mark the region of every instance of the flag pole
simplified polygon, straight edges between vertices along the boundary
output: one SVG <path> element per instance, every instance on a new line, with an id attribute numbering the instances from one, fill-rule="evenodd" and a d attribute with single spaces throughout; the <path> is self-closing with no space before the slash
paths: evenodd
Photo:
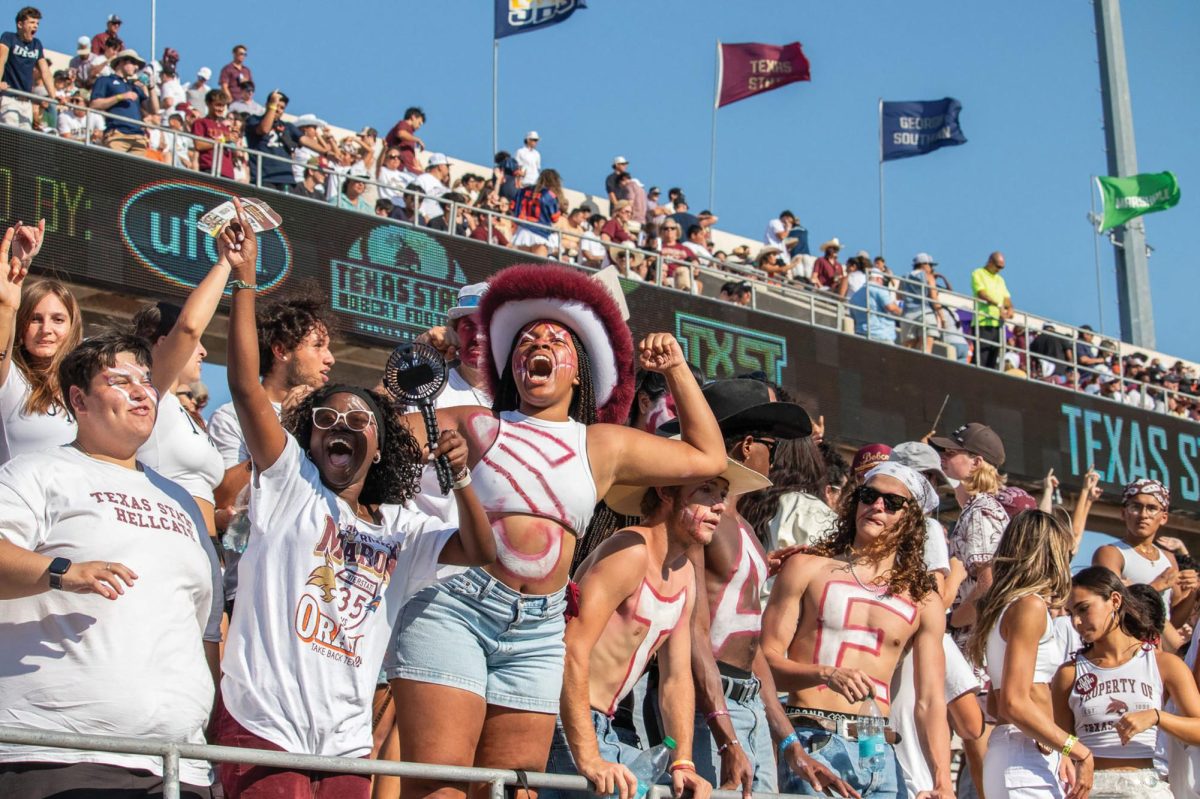
<path id="1" fill-rule="evenodd" d="M 884 181 L 883 166 L 884 162 L 883 155 L 883 138 L 882 107 L 883 101 L 881 97 L 878 100 L 879 144 L 879 165 L 878 163 L 879 174 L 879 255 L 884 256 L 885 250 L 884 243 L 885 239 L 884 234 Z"/>
<path id="2" fill-rule="evenodd" d="M 719 38 L 716 43 L 716 60 L 714 98 L 711 128 L 710 176 L 709 185 L 709 198 L 708 207 L 711 209 L 715 208 L 715 168 L 717 144 L 717 111 L 719 104 L 722 70 L 721 44 Z"/>
<path id="3" fill-rule="evenodd" d="M 493 38 L 492 88 L 492 154 L 498 153 L 498 60 L 499 44 L 498 39 Z"/>
<path id="4" fill-rule="evenodd" d="M 1093 237 L 1095 266 L 1097 286 L 1098 321 L 1101 337 L 1106 334 L 1104 323 L 1102 279 L 1102 273 L 1099 250 L 1099 239 L 1100 233 L 1099 228 L 1103 222 L 1097 222 Z M 1096 191 L 1097 181 L 1095 176 L 1091 176 L 1089 182 L 1091 190 L 1091 220 L 1097 219 L 1096 208 Z"/>

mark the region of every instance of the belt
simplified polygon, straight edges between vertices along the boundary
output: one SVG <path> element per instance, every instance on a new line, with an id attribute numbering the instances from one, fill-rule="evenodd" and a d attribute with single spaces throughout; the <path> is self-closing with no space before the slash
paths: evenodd
<path id="1" fill-rule="evenodd" d="M 753 700 L 759 695 L 761 688 L 761 683 L 755 676 L 748 679 L 735 679 L 721 674 L 721 679 L 724 696 L 735 702 L 744 704 Z"/>
<path id="2" fill-rule="evenodd" d="M 817 729 L 834 734 L 850 740 L 858 740 L 858 729 L 860 716 L 853 716 L 842 714 L 833 714 L 829 717 L 811 714 L 802 709 L 789 707 L 787 713 L 789 720 L 796 729 Z M 884 739 L 887 744 L 897 745 L 902 739 L 901 734 L 886 726 L 884 732 Z"/>

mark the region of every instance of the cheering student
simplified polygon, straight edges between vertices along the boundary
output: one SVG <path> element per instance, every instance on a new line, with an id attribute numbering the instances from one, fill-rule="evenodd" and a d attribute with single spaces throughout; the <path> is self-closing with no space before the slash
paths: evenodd
<path id="1" fill-rule="evenodd" d="M 388 668 L 399 714 L 401 749 L 407 761 L 542 771 L 546 766 L 562 687 L 567 577 L 577 536 L 585 531 L 597 500 L 615 483 L 652 487 L 706 479 L 722 473 L 726 463 L 720 432 L 677 343 L 669 334 L 651 334 L 640 343 L 640 366 L 664 373 L 681 419 L 682 441 L 664 439 L 618 424 L 627 417 L 632 394 L 632 337 L 611 294 L 599 283 L 566 266 L 516 265 L 493 276 L 481 306 L 481 321 L 487 337 L 493 408 L 463 407 L 438 410 L 440 428 L 460 430 L 469 442 L 474 479 L 496 536 L 497 563 L 459 574 L 416 595 L 399 620 L 394 665 Z M 462 787 L 424 778 L 403 779 L 401 796 L 462 796 Z M 419 415 L 409 419 L 415 437 L 423 441 L 424 429 Z M 605 774 L 584 769 L 586 776 L 598 782 Z"/>
<path id="2" fill-rule="evenodd" d="M 1088 746 L 1055 723 L 1049 686 L 1062 660 L 1062 648 L 1055 636 L 1050 610 L 1065 602 L 1070 586 L 1070 552 L 1074 540 L 1070 528 L 1055 516 L 1035 509 L 1019 513 L 1004 531 L 992 561 L 993 583 L 980 600 L 977 620 L 969 640 L 967 655 L 977 666 L 985 662 L 992 688 L 988 698 L 989 712 L 1000 721 L 990 736 L 983 766 L 983 787 L 987 797 L 1063 797 L 1085 799 L 1091 786 L 1095 762 Z"/>
<path id="3" fill-rule="evenodd" d="M 1178 657 L 1156 648 L 1166 620 L 1165 610 L 1155 593 L 1138 586 L 1126 587 L 1120 578 L 1106 567 L 1091 567 L 1074 576 L 1068 602 L 1071 619 L 1085 646 L 1053 676 L 1052 689 L 1056 722 L 1089 748 L 1095 759 L 1095 782 L 1089 797 L 1096 799 L 1140 798 L 1167 799 L 1174 794 L 1154 766 L 1157 738 L 1154 728 L 1186 744 L 1200 745 L 1200 694 L 1188 666 Z M 1168 714 L 1163 708 L 1169 698 L 1181 712 Z"/>
<path id="4" fill-rule="evenodd" d="M 43 219 L 36 227 L 18 224 L 9 228 L 13 233 L 0 269 L 0 370 L 0 464 L 22 453 L 42 451 L 71 442 L 76 436 L 75 421 L 64 403 L 59 384 L 59 366 L 65 357 L 82 339 L 82 321 L 78 304 L 72 293 L 61 282 L 47 279 L 24 285 L 30 263 L 40 250 L 44 237 L 45 223 Z"/>
<path id="5" fill-rule="evenodd" d="M 486 516 L 470 484 L 466 444 L 455 431 L 445 431 L 432 454 L 450 458 L 461 529 L 442 529 L 444 523 L 400 507 L 415 493 L 423 462 L 421 449 L 378 394 L 352 386 L 332 385 L 317 389 L 287 410 L 282 424 L 259 377 L 259 352 L 254 313 L 257 243 L 234 200 L 239 219 L 217 240 L 223 257 L 229 260 L 234 275 L 228 355 L 230 391 L 254 467 L 249 511 L 253 534 L 240 562 L 240 600 L 232 617 L 224 659 L 217 738 L 223 745 L 360 758 L 372 751 L 370 700 L 398 611 L 410 594 L 434 580 L 438 563 L 469 565 L 490 562 L 495 554 Z M 224 764 L 220 770 L 226 797 L 368 797 L 370 777 Z"/>

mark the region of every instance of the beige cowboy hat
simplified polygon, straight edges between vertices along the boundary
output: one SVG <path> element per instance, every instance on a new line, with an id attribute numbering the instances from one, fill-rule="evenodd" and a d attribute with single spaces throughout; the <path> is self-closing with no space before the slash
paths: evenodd
<path id="1" fill-rule="evenodd" d="M 728 494 L 729 498 L 769 487 L 773 484 L 768 478 L 731 459 L 727 459 L 726 470 L 717 476 L 724 479 L 729 483 Z M 647 491 L 654 490 L 647 487 L 621 484 L 611 486 L 603 501 L 617 513 L 628 516 L 640 517 L 642 500 Z M 672 439 L 679 440 L 681 436 L 677 435 Z"/>
<path id="2" fill-rule="evenodd" d="M 754 262 L 757 265 L 761 265 L 767 256 L 772 253 L 781 254 L 784 252 L 778 246 L 770 245 L 762 248 L 757 255 Z"/>
<path id="3" fill-rule="evenodd" d="M 837 237 L 834 237 L 821 245 L 821 250 L 824 251 L 828 249 L 833 248 L 838 250 L 842 249 L 842 245 Z"/>

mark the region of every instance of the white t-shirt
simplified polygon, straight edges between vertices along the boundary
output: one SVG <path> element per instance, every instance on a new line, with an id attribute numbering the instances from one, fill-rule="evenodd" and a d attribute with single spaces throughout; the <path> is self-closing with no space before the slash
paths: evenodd
<path id="1" fill-rule="evenodd" d="M 320 155 L 315 151 L 303 145 L 293 150 L 292 157 L 294 162 L 293 173 L 296 182 L 299 183 L 303 182 L 305 172 L 311 159 Z"/>
<path id="2" fill-rule="evenodd" d="M 187 95 L 186 90 L 180 81 L 177 79 L 164 79 L 160 85 L 160 103 L 162 108 L 167 109 L 173 108 L 180 103 L 187 103 Z"/>
<path id="3" fill-rule="evenodd" d="M 769 221 L 764 238 L 764 245 L 777 247 L 784 251 L 783 259 L 787 260 L 786 249 L 784 246 L 784 242 L 788 229 L 780 219 L 776 218 Z"/>
<path id="4" fill-rule="evenodd" d="M 379 197 L 390 200 L 396 205 L 404 205 L 405 197 L 402 191 L 414 180 L 416 176 L 405 170 L 382 167 L 378 173 L 377 180 L 381 184 L 378 190 Z"/>
<path id="5" fill-rule="evenodd" d="M 16 545 L 50 557 L 66 557 L 78 563 L 92 560 L 122 562 L 139 576 L 119 599 L 49 590 L 34 596 L 0 602 L 0 622 L 6 655 L 0 666 L 0 724 L 71 733 L 77 732 L 204 743 L 203 730 L 212 707 L 215 690 L 202 647 L 202 636 L 212 611 L 212 564 L 202 545 L 208 539 L 196 504 L 183 489 L 150 470 L 134 470 L 94 459 L 69 446 L 18 457 L 0 469 L 0 536 Z M 1 762 L 102 763 L 163 773 L 159 757 L 0 744 Z M 193 784 L 210 784 L 212 771 L 206 762 L 182 760 L 182 781 Z"/>
<path id="6" fill-rule="evenodd" d="M 138 451 L 138 460 L 185 488 L 191 496 L 213 503 L 215 489 L 223 479 L 225 470 L 223 459 L 216 445 L 183 407 L 174 393 L 168 392 L 160 399 L 155 426 L 150 436 Z"/>
<path id="7" fill-rule="evenodd" d="M 238 416 L 232 402 L 228 402 L 216 409 L 208 422 L 208 434 L 223 459 L 225 470 L 250 460 Z M 278 417 L 281 413 L 281 403 L 271 402 Z"/>
<path id="8" fill-rule="evenodd" d="M 308 459 L 290 434 L 282 454 L 270 468 L 255 474 L 250 505 L 252 536 L 239 565 L 238 600 L 229 629 L 223 662 L 222 699 L 229 712 L 245 729 L 292 752 L 351 757 L 367 756 L 372 748 L 371 704 L 379 672 L 400 609 L 411 595 L 435 581 L 439 553 L 454 531 L 433 519 L 398 506 L 383 506 L 383 525 L 365 523 L 334 492 L 323 485 L 316 465 Z"/>
<path id="9" fill-rule="evenodd" d="M 950 571 L 949 550 L 946 534 L 943 526 L 935 519 L 926 516 L 925 522 L 926 526 L 926 540 L 924 550 L 924 557 L 925 565 L 928 571 L 942 571 L 948 576 Z"/>
<path id="10" fill-rule="evenodd" d="M 412 183 L 421 188 L 427 197 L 422 199 L 419 209 L 419 214 L 423 221 L 443 216 L 443 205 L 428 198 L 438 198 L 449 192 L 448 188 L 434 176 L 426 172 L 417 176 Z"/>
<path id="11" fill-rule="evenodd" d="M 21 370 L 14 364 L 10 364 L 8 377 L 0 388 L 0 464 L 22 454 L 43 451 L 72 442 L 76 435 L 76 425 L 71 416 L 60 405 L 51 405 L 51 413 L 26 415 L 23 409 L 32 389 Z"/>
<path id="12" fill-rule="evenodd" d="M 541 171 L 541 157 L 540 152 L 533 148 L 524 145 L 515 152 L 515 160 L 524 168 L 525 172 L 521 184 L 523 186 L 531 186 L 536 183 Z"/>

